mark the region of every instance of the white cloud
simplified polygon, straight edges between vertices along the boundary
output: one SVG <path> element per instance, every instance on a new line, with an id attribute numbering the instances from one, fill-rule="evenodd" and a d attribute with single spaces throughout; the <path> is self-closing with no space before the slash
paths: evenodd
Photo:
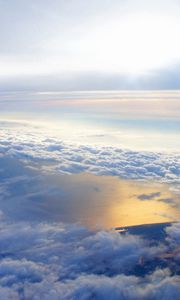
<path id="1" fill-rule="evenodd" d="M 172 226 L 167 228 L 168 236 L 166 244 L 150 245 L 148 241 L 143 240 L 137 236 L 123 235 L 113 231 L 102 231 L 92 232 L 85 228 L 80 227 L 76 225 L 67 225 L 56 223 L 40 223 L 32 224 L 27 222 L 7 223 L 5 221 L 0 223 L 0 255 L 1 259 L 0 272 L 0 297 L 3 299 L 41 299 L 54 300 L 58 299 L 65 300 L 78 299 L 82 300 L 97 299 L 124 299 L 128 300 L 141 299 L 178 299 L 180 290 L 179 281 L 179 277 L 170 273 L 171 266 L 168 260 L 166 262 L 166 268 L 162 269 L 158 265 L 156 259 L 164 253 L 171 251 L 171 245 L 173 236 L 179 234 L 180 228 L 178 224 Z M 142 261 L 142 256 L 145 263 L 146 272 L 150 275 L 138 276 L 137 268 L 143 268 Z M 173 247 L 178 248 L 178 242 L 174 238 Z M 152 264 L 152 269 L 148 271 L 147 266 Z M 169 263 L 170 269 L 167 268 Z"/>
<path id="2" fill-rule="evenodd" d="M 81 145 L 76 143 L 72 144 L 64 142 L 56 137 L 49 136 L 48 134 L 43 132 L 40 128 L 36 128 L 25 126 L 16 127 L 16 134 L 14 134 L 14 130 L 12 126 L 6 124 L 6 126 L 2 126 L 1 130 L 0 153 L 7 156 L 16 157 L 25 161 L 28 166 L 28 161 L 32 163 L 39 163 L 38 168 L 43 167 L 41 166 L 52 162 L 51 167 L 54 171 L 66 174 L 85 172 L 93 173 L 99 175 L 107 175 L 118 176 L 122 178 L 140 180 L 154 180 L 162 182 L 176 184 L 180 183 L 180 155 L 176 153 L 144 152 L 133 151 L 125 149 L 121 149 L 116 147 L 103 146 Z"/>
<path id="3" fill-rule="evenodd" d="M 166 229 L 167 235 L 166 239 L 154 243 L 136 236 L 128 235 L 122 235 L 114 231 L 92 231 L 74 224 L 66 225 L 61 223 L 17 222 L 11 223 L 1 211 L 0 216 L 0 297 L 4 300 L 35 300 L 39 299 L 52 300 L 88 300 L 92 299 L 99 300 L 103 299 L 122 300 L 160 300 L 179 299 L 180 287 L 178 273 L 180 225 L 174 224 Z M 37 175 L 31 176 L 31 167 L 35 170 L 41 168 L 44 172 L 48 171 L 72 174 L 86 171 L 97 174 L 114 175 L 124 178 L 142 180 L 154 180 L 175 183 L 179 182 L 179 174 L 180 158 L 178 154 L 168 154 L 148 152 L 138 152 L 112 147 L 99 147 L 88 145 L 69 144 L 42 132 L 41 128 L 24 127 L 15 125 L 15 131 L 11 124 L 1 127 L 1 138 L 0 145 L 1 161 L 0 172 L 2 193 L 8 192 L 8 185 L 15 185 L 17 194 L 18 182 L 32 185 Z M 16 170 L 14 178 L 10 173 L 6 174 L 5 167 L 8 164 Z M 23 161 L 23 168 L 27 166 L 29 171 L 25 176 L 18 172 L 22 167 L 19 161 Z M 40 195 L 36 189 L 28 196 Z M 51 193 L 57 191 L 47 189 L 42 192 Z M 22 195 L 23 189 L 20 185 L 19 200 Z"/>

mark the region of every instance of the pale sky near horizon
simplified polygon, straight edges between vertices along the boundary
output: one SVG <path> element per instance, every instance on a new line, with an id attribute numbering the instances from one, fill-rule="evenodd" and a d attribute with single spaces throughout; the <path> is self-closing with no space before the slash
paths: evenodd
<path id="1" fill-rule="evenodd" d="M 180 2 L 176 0 L 154 0 L 150 1 L 134 0 L 94 0 L 90 1 L 78 0 L 59 1 L 41 0 L 21 1 L 23 0 L 6 1 L 0 0 L 0 37 L 1 41 L 0 54 L 0 90 L 22 90 L 27 89 L 46 90 L 71 90 L 126 89 L 175 89 L 180 88 L 180 43 L 179 39 L 180 25 Z"/>
<path id="2" fill-rule="evenodd" d="M 140 150 L 174 152 L 179 152 L 180 146 L 180 91 L 141 91 L 137 92 L 131 91 L 108 91 L 91 91 L 87 92 L 34 92 L 0 93 L 0 121 L 7 126 L 11 126 L 15 128 L 21 124 L 24 129 L 39 127 L 47 133 L 69 142 L 98 145 L 106 145 L 122 147 L 126 147 L 130 149 Z"/>

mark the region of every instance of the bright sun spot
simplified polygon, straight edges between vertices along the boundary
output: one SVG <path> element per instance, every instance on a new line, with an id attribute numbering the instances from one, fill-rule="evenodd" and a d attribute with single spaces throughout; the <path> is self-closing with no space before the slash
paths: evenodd
<path id="1" fill-rule="evenodd" d="M 107 21 L 107 24 L 103 24 L 97 28 L 92 30 L 85 40 L 82 40 L 80 46 L 81 52 L 81 64 L 83 55 L 84 59 L 88 60 L 89 68 L 108 71 L 115 71 L 125 73 L 140 73 L 168 65 L 180 58 L 180 42 L 178 38 L 180 30 L 180 21 L 174 18 L 166 16 L 146 15 L 140 15 L 136 14 L 127 16 L 118 20 Z"/>
<path id="2" fill-rule="evenodd" d="M 149 71 L 165 68 L 180 61 L 180 42 L 179 38 L 180 26 L 180 20 L 175 17 L 165 15 L 147 14 L 143 13 L 139 14 L 126 14 L 117 18 L 110 18 L 106 20 L 96 19 L 94 22 L 86 24 L 84 28 L 75 35 L 71 33 L 66 33 L 66 38 L 62 41 L 61 32 L 55 32 L 53 36 L 44 41 L 40 41 L 38 46 L 41 50 L 39 54 L 25 57 L 26 59 L 19 57 L 14 60 L 9 58 L 0 61 L 1 72 L 0 77 L 26 75 L 55 74 L 66 72 L 78 72 L 85 71 L 115 73 L 134 75 L 145 74 Z"/>

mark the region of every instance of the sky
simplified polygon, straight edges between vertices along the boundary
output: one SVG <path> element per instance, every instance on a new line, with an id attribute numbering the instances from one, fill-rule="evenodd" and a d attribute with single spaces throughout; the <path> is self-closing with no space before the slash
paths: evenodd
<path id="1" fill-rule="evenodd" d="M 180 205 L 180 56 L 180 0 L 10 0 L 0 0 L 0 259 L 0 299 L 63 300 L 77 299 L 150 300 L 179 300 L 180 291 L 179 274 L 180 224 L 172 221 L 179 221 Z M 106 228 L 144 223 L 169 221 L 148 231 L 143 225 L 143 236 L 124 234 Z M 151 230 L 155 232 L 156 240 L 148 235 Z M 99 221 L 98 212 L 105 220 L 104 224 Z M 98 230 L 89 229 L 94 225 L 100 225 Z"/>
<path id="2" fill-rule="evenodd" d="M 14 122 L 26 123 L 43 128 L 47 132 L 51 132 L 51 135 L 58 137 L 63 140 L 82 144 L 101 145 L 120 147 L 136 150 L 147 151 L 179 152 L 180 144 L 180 91 L 172 91 L 84 91 L 62 92 L 58 91 L 46 92 L 29 91 L 9 92 L 0 92 L 0 117 L 1 121 L 11 121 L 13 126 Z"/>
<path id="3" fill-rule="evenodd" d="M 0 90 L 64 90 L 143 89 L 180 89 L 180 44 L 179 40 L 180 24 L 180 3 L 176 0 L 154 0 L 150 1 L 134 0 L 98 0 L 86 1 L 82 0 L 54 1 L 47 0 L 31 1 L 23 0 L 6 1 L 0 0 L 0 37 L 1 41 L 0 54 Z"/>
<path id="4" fill-rule="evenodd" d="M 176 0 L 155 1 L 129 0 L 94 0 L 90 1 L 78 0 L 30 1 L 24 0 L 4 1 L 0 0 L 0 116 L 2 120 L 8 117 L 30 119 L 39 119 L 55 121 L 65 121 L 69 125 L 69 121 L 75 120 L 77 129 L 78 122 L 82 121 L 81 128 L 87 131 L 88 123 L 96 126 L 96 130 L 101 131 L 101 136 L 108 130 L 108 143 L 130 147 L 135 146 L 144 149 L 144 144 L 149 150 L 150 143 L 164 149 L 179 150 L 180 56 L 180 44 L 179 40 L 180 24 L 180 3 Z M 125 94 L 124 90 L 136 90 L 135 94 Z M 138 90 L 146 90 L 154 92 L 141 94 Z M 164 129 L 168 129 L 168 138 L 164 138 Z M 144 141 L 151 130 L 152 134 L 146 143 Z M 163 92 L 171 89 L 171 94 Z M 128 130 L 128 142 L 125 134 Z M 102 141 L 99 136 L 95 139 Z M 117 132 L 113 133 L 115 126 Z M 95 138 L 93 133 L 93 143 Z"/>

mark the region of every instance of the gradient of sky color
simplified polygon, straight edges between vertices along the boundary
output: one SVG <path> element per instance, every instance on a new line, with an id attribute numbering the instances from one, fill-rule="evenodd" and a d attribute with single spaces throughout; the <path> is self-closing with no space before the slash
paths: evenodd
<path id="1" fill-rule="evenodd" d="M 176 0 L 156 0 L 151 1 L 133 0 L 94 0 L 90 1 L 76 0 L 67 1 L 47 0 L 31 1 L 23 0 L 6 1 L 0 0 L 0 37 L 1 41 L 0 54 L 0 78 L 1 90 L 39 89 L 54 90 L 123 89 L 162 89 L 180 88 L 180 44 L 179 40 L 180 24 L 180 2 Z"/>
<path id="2" fill-rule="evenodd" d="M 172 151 L 179 152 L 180 144 L 180 91 L 105 91 L 73 92 L 12 92 L 0 93 L 0 117 L 1 121 L 20 122 L 24 123 L 24 121 L 44 128 L 46 134 L 50 131 L 52 135 L 58 136 L 61 139 L 85 144 L 102 145 L 108 145 L 129 148 L 129 149 L 159 151 L 167 152 Z"/>

